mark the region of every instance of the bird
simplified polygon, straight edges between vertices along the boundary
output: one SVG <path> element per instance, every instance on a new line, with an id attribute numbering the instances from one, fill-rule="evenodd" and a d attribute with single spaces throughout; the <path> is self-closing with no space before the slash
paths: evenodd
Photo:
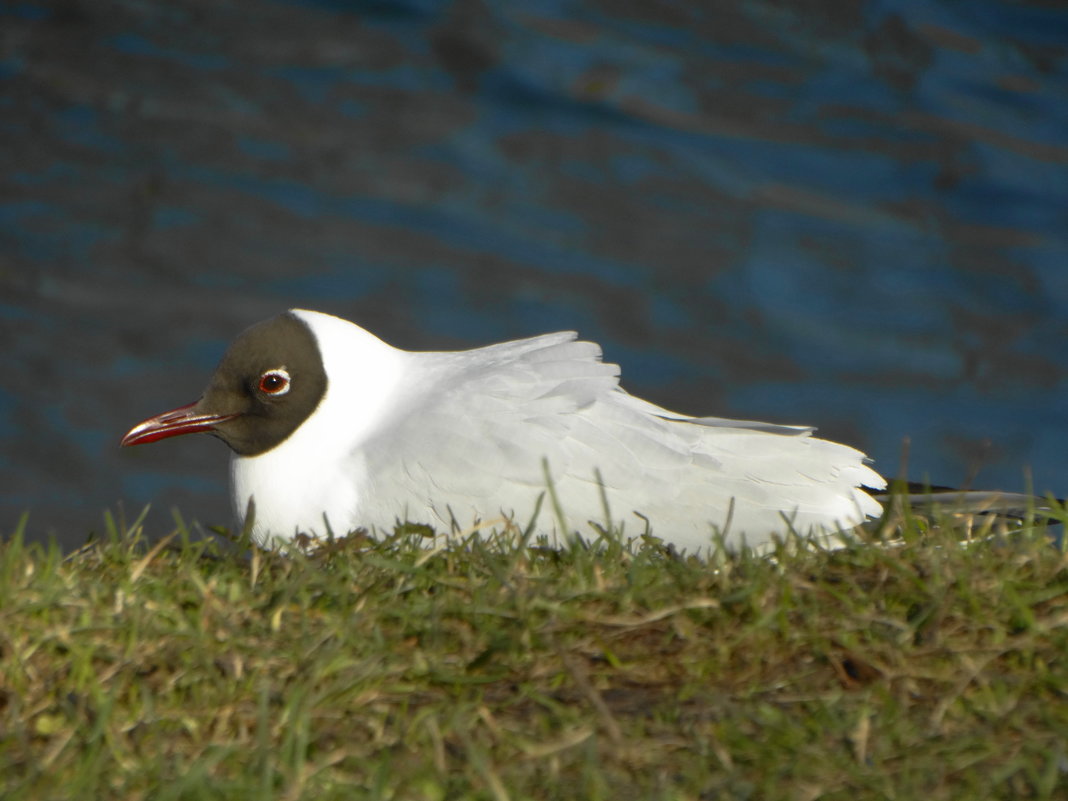
<path id="1" fill-rule="evenodd" d="M 322 312 L 291 309 L 244 330 L 228 347 L 198 401 L 137 423 L 120 441 L 126 447 L 195 432 L 209 432 L 230 447 L 231 497 L 236 522 L 262 547 L 285 548 L 304 537 L 324 539 L 362 530 L 383 537 L 402 523 L 422 524 L 445 537 L 500 532 L 511 526 L 536 533 L 555 546 L 575 539 L 594 543 L 610 525 L 625 535 L 651 534 L 678 552 L 708 555 L 717 547 L 763 546 L 781 537 L 844 533 L 883 511 L 873 494 L 887 485 L 861 450 L 814 436 L 812 427 L 679 414 L 627 393 L 620 384 L 620 367 L 603 361 L 601 347 L 568 330 L 461 351 L 407 351 L 393 347 L 356 324 Z"/>

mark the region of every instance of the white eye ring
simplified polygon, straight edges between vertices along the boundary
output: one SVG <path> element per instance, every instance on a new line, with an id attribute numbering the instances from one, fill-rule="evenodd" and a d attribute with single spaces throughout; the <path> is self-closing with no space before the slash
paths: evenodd
<path id="1" fill-rule="evenodd" d="M 289 373 L 283 368 L 274 368 L 263 373 L 260 377 L 256 388 L 263 394 L 276 397 L 286 394 L 289 390 L 291 385 L 291 379 Z"/>

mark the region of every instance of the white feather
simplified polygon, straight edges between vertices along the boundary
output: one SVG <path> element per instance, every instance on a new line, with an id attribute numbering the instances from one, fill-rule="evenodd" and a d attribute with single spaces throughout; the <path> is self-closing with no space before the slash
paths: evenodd
<path id="1" fill-rule="evenodd" d="M 623 524 L 625 534 L 641 534 L 648 518 L 654 534 L 688 552 L 707 552 L 718 529 L 731 541 L 757 545 L 789 531 L 805 534 L 843 530 L 881 512 L 881 506 L 859 487 L 882 488 L 886 483 L 854 448 L 812 437 L 810 428 L 678 415 L 628 394 L 618 386 L 618 366 L 602 363 L 600 347 L 563 332 L 461 352 L 417 353 L 395 349 L 349 322 L 316 312 L 295 311 L 316 336 L 329 382 L 327 392 L 316 411 L 282 444 L 261 456 L 233 458 L 234 504 L 240 518 L 252 496 L 255 500 L 254 536 L 264 542 L 307 534 L 345 533 L 360 526 L 389 532 L 397 521 L 424 522 L 444 532 L 510 516 L 524 526 L 546 488 L 543 463 L 547 464 L 569 528 L 588 538 L 596 533 L 588 522 L 605 523 L 599 473 L 614 522 Z M 539 532 L 559 538 L 555 516 L 546 502 L 537 523 Z"/>

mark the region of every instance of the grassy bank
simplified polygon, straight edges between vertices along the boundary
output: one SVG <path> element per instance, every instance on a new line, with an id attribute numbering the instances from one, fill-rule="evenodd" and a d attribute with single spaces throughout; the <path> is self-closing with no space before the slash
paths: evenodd
<path id="1" fill-rule="evenodd" d="M 314 556 L 282 556 L 214 545 L 179 529 L 165 544 L 146 546 L 137 527 L 113 526 L 102 542 L 72 557 L 13 538 L 0 548 L 0 798 L 15 799 L 567 799 L 828 798 L 857 799 L 1068 798 L 1068 559 L 1036 529 L 1010 539 L 958 547 L 959 530 L 906 531 L 909 544 L 891 549 L 859 544 L 840 551 L 726 557 L 715 568 L 643 545 L 557 552 L 478 544 L 428 552 L 408 542 L 344 542 Z"/>

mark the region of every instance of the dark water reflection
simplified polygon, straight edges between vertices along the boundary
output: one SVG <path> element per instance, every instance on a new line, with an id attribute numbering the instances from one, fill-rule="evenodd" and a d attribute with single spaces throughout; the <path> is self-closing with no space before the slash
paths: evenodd
<path id="1" fill-rule="evenodd" d="M 340 313 L 401 346 L 448 349 L 567 327 L 602 342 L 632 391 L 683 411 L 816 424 L 824 434 L 865 448 L 887 474 L 899 472 L 903 437 L 911 437 L 911 477 L 1022 490 L 1030 466 L 1037 491 L 1068 492 L 1065 345 L 1068 335 L 1068 14 L 1046 3 L 904 2 L 848 5 L 582 3 L 563 15 L 554 4 L 531 2 L 494 10 L 474 3 L 21 3 L 0 9 L 0 156 L 4 191 L 0 197 L 0 528 L 9 530 L 22 509 L 32 509 L 31 531 L 79 542 L 107 505 L 155 503 L 160 528 L 173 504 L 206 523 L 227 521 L 224 448 L 208 440 L 177 441 L 120 453 L 116 441 L 132 421 L 195 397 L 228 339 L 244 326 L 292 305 Z"/>

